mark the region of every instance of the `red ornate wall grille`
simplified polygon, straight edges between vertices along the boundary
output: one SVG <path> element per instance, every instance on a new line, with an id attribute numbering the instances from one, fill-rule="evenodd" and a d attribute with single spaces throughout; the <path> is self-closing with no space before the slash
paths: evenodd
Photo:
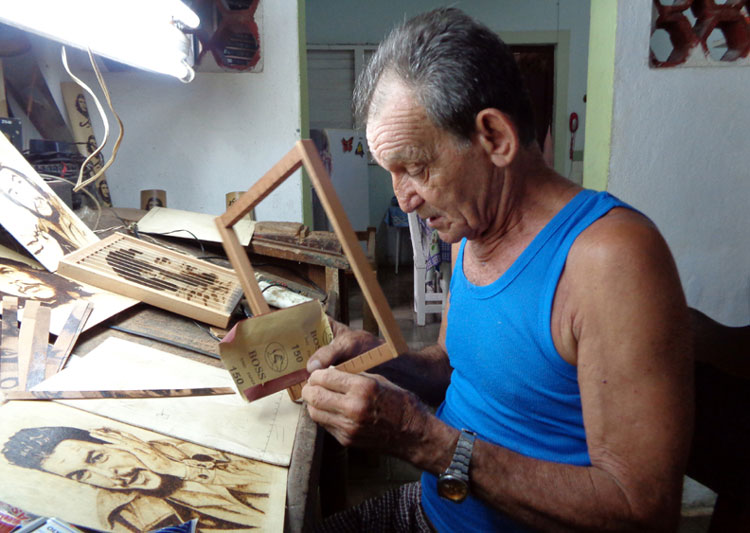
<path id="1" fill-rule="evenodd" d="M 728 63 L 750 65 L 750 0 L 653 0 L 654 8 L 650 55 L 650 63 L 652 67 L 697 66 L 724 65 Z"/>

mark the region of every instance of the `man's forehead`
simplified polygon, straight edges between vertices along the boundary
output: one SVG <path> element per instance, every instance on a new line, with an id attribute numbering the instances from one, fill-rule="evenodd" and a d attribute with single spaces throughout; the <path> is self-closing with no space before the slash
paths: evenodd
<path id="1" fill-rule="evenodd" d="M 381 98 L 368 120 L 366 131 L 368 143 L 375 156 L 381 163 L 395 161 L 408 161 L 418 159 L 423 159 L 429 155 L 427 147 L 433 142 L 436 133 L 435 128 L 423 107 L 417 103 L 410 90 L 398 87 Z"/>

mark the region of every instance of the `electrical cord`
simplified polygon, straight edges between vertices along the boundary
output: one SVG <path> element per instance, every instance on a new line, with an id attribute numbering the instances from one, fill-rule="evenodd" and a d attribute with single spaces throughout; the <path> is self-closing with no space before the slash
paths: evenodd
<path id="1" fill-rule="evenodd" d="M 197 321 L 193 321 L 196 326 L 202 331 L 212 338 L 214 340 L 220 343 L 222 339 L 220 338 L 212 332 L 211 332 L 210 328 L 205 328 L 198 323 Z"/>
<path id="2" fill-rule="evenodd" d="M 155 235 L 159 235 L 166 236 L 175 233 L 180 232 L 184 232 L 189 234 L 195 239 L 198 244 L 202 255 L 206 252 L 202 243 L 194 233 L 186 229 L 176 229 L 167 232 L 157 233 L 149 232 Z"/>
<path id="3" fill-rule="evenodd" d="M 270 288 L 275 287 L 280 287 L 295 293 L 297 294 L 301 294 L 300 292 L 293 289 L 282 283 L 278 282 L 267 282 L 267 286 L 262 289 L 260 293 L 263 293 Z"/>
<path id="4" fill-rule="evenodd" d="M 83 177 L 86 167 L 92 159 L 98 156 L 108 140 L 109 134 L 109 124 L 106 115 L 100 102 L 93 91 L 79 78 L 73 74 L 68 64 L 66 50 L 65 46 L 62 46 L 61 52 L 62 62 L 64 67 L 73 80 L 87 92 L 91 95 L 100 114 L 105 128 L 104 139 L 100 145 L 89 155 L 81 166 L 78 178 L 74 187 L 74 192 L 78 192 L 84 187 L 96 181 L 111 165 L 115 159 L 124 134 L 124 126 L 119 116 L 114 109 L 109 92 L 90 48 L 88 48 L 88 55 L 96 76 L 109 107 L 119 125 L 119 133 L 114 145 L 112 153 L 109 160 L 96 172 L 84 181 Z"/>
<path id="5" fill-rule="evenodd" d="M 96 227 L 97 228 L 101 218 L 102 210 L 100 202 L 96 198 L 92 193 L 85 189 L 83 189 L 79 192 L 83 192 L 93 203 L 97 214 L 95 222 L 93 226 L 92 231 L 97 232 Z M 62 177 L 41 173 L 39 175 L 45 179 L 66 183 L 70 185 L 75 185 L 72 181 Z"/>

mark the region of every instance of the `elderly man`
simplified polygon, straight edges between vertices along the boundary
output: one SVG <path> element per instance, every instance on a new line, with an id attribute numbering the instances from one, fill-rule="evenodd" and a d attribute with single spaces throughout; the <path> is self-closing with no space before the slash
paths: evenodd
<path id="1" fill-rule="evenodd" d="M 682 478 L 691 431 L 691 370 L 686 305 L 674 262 L 662 237 L 646 217 L 606 193 L 584 190 L 547 167 L 536 143 L 529 101 L 510 50 L 495 34 L 456 9 L 441 9 L 410 19 L 387 37 L 358 81 L 354 106 L 366 127 L 368 142 L 376 161 L 391 173 L 395 193 L 404 212 L 416 211 L 446 241 L 453 243 L 454 267 L 449 300 L 437 345 L 416 353 L 407 353 L 377 371 L 380 375 L 350 375 L 328 367 L 381 341 L 335 323 L 335 340 L 312 357 L 307 367 L 312 373 L 303 394 L 311 416 L 343 444 L 374 448 L 404 459 L 424 471 L 420 485 L 409 486 L 336 517 L 324 525 L 330 530 L 500 531 L 549 530 L 636 531 L 675 530 L 679 517 Z M 417 397 L 440 406 L 435 415 Z"/>

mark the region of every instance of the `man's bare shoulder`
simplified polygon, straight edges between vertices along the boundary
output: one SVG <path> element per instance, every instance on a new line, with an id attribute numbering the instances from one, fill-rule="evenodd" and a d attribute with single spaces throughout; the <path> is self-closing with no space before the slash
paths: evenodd
<path id="1" fill-rule="evenodd" d="M 638 329 L 645 333 L 646 323 L 659 328 L 665 334 L 670 335 L 680 331 L 686 315 L 686 303 L 677 269 L 667 244 L 654 224 L 644 215 L 626 208 L 616 208 L 584 230 L 571 247 L 564 273 L 566 293 L 569 305 L 566 309 L 574 315 L 575 336 L 580 342 L 582 333 L 586 331 L 600 335 L 613 323 L 638 324 Z"/>
<path id="2" fill-rule="evenodd" d="M 582 232 L 571 247 L 566 268 L 574 273 L 579 270 L 590 273 L 602 269 L 611 274 L 624 274 L 630 270 L 633 274 L 645 275 L 644 268 L 673 268 L 673 261 L 667 243 L 651 220 L 642 214 L 627 208 L 619 207 L 613 209 Z"/>

